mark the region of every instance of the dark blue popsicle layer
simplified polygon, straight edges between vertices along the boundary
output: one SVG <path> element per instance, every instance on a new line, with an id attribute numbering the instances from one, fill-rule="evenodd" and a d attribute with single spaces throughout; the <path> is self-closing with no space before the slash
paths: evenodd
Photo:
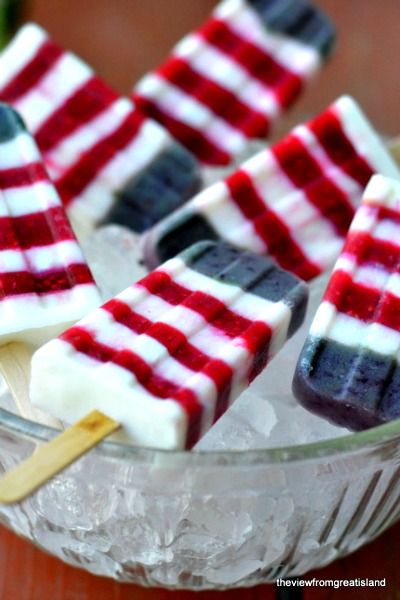
<path id="1" fill-rule="evenodd" d="M 149 167 L 126 184 L 118 193 L 116 202 L 105 220 L 109 223 L 117 223 L 125 226 L 137 232 L 142 232 L 149 228 L 161 219 L 168 215 L 190 198 L 201 188 L 201 177 L 198 162 L 190 152 L 178 144 L 175 143 L 155 158 Z"/>
<path id="2" fill-rule="evenodd" d="M 23 121 L 17 112 L 10 106 L 4 103 L 0 103 L 0 143 L 4 143 L 9 141 L 16 137 L 19 133 L 26 131 L 25 125 Z"/>
<path id="3" fill-rule="evenodd" d="M 400 417 L 400 369 L 395 358 L 357 347 L 349 347 L 334 341 L 315 338 L 308 336 L 298 362 L 293 382 L 293 393 L 304 407 L 335 423 L 353 430 L 360 430 L 375 426 Z"/>
<path id="4" fill-rule="evenodd" d="M 220 237 L 205 217 L 199 214 L 194 214 L 190 215 L 185 215 L 179 222 L 173 223 L 171 229 L 165 231 L 157 241 L 155 252 L 155 256 L 145 255 L 146 263 L 151 268 L 153 268 L 178 254 L 193 244 L 204 240 L 217 241 Z M 152 243 L 150 239 L 147 245 L 147 250 L 149 254 L 153 254 Z"/>
<path id="5" fill-rule="evenodd" d="M 277 266 L 273 260 L 247 251 L 241 250 L 225 242 L 201 242 L 184 251 L 181 256 L 190 267 L 203 274 L 221 281 L 238 286 L 247 291 L 260 297 L 273 302 L 283 301 L 290 309 L 292 313 L 288 333 L 288 338 L 295 332 L 304 320 L 308 297 L 308 290 L 307 285 L 295 276 Z"/>
<path id="6" fill-rule="evenodd" d="M 335 28 L 327 16 L 321 11 L 306 0 L 247 0 L 248 3 L 257 11 L 267 27 L 281 33 L 286 34 L 302 42 L 315 48 L 323 57 L 327 57 L 331 52 L 335 39 Z"/>

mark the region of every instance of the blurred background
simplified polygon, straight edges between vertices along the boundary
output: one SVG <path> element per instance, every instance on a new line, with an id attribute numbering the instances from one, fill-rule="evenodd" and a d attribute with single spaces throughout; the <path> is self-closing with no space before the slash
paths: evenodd
<path id="1" fill-rule="evenodd" d="M 176 41 L 192 28 L 201 23 L 217 2 L 212 0 L 27 0 L 24 19 L 37 21 L 62 45 L 74 51 L 95 68 L 105 79 L 122 93 L 128 93 L 134 83 L 148 70 L 158 65 Z M 341 94 L 349 93 L 359 101 L 374 124 L 383 133 L 391 137 L 400 133 L 400 78 L 398 66 L 400 51 L 400 0 L 314 0 L 314 4 L 326 11 L 335 23 L 338 31 L 337 49 L 329 63 L 280 125 L 279 134 L 297 122 L 319 111 Z"/>

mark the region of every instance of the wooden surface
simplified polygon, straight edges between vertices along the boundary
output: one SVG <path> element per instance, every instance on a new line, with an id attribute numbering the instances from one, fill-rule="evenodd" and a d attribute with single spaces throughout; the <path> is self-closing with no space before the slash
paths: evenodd
<path id="1" fill-rule="evenodd" d="M 127 93 L 138 77 L 160 61 L 172 44 L 191 27 L 201 22 L 215 2 L 211 0 L 32 0 L 25 18 L 38 21 L 62 44 L 79 54 L 121 92 Z M 400 132 L 400 82 L 398 60 L 400 53 L 400 0 L 315 0 L 315 4 L 325 9 L 337 24 L 339 34 L 336 54 L 280 127 L 281 133 L 299 120 L 321 110 L 341 93 L 350 93 L 360 102 L 377 128 L 391 137 Z M 5 530 L 0 530 L 0 600 L 269 600 L 275 597 L 271 586 L 219 593 L 192 593 L 142 589 L 112 582 L 69 567 L 55 559 L 47 556 Z M 305 600 L 328 600 L 336 598 L 343 600 L 400 600 L 400 524 L 354 555 L 308 576 L 329 578 L 386 577 L 389 585 L 384 589 L 312 589 L 305 593 Z"/>
<path id="2" fill-rule="evenodd" d="M 275 591 L 272 585 L 268 585 L 222 592 L 190 592 L 180 591 L 174 592 L 158 589 L 148 589 L 126 584 L 119 584 L 111 580 L 92 575 L 64 564 L 56 558 L 50 557 L 8 531 L 0 527 L 0 600 L 275 600 Z M 400 522 L 367 546 L 350 556 L 340 560 L 325 568 L 308 573 L 307 578 L 329 579 L 360 578 L 380 579 L 387 577 L 387 588 L 344 588 L 337 590 L 330 588 L 313 588 L 305 591 L 304 600 L 382 600 L 400 600 Z"/>

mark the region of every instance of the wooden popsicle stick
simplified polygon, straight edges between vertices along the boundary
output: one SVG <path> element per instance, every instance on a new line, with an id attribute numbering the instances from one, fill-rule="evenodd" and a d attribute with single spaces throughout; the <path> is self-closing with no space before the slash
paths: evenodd
<path id="1" fill-rule="evenodd" d="M 62 430 L 64 428 L 61 422 L 40 410 L 32 406 L 29 396 L 30 366 L 32 353 L 24 343 L 10 343 L 0 347 L 0 370 L 4 377 L 9 388 L 15 403 L 21 416 L 30 420 Z"/>
<path id="2" fill-rule="evenodd" d="M 94 446 L 120 427 L 119 423 L 98 411 L 93 411 L 51 441 L 39 447 L 33 455 L 5 474 L 0 480 L 0 503 L 11 504 L 19 502 L 30 495 L 55 475 L 64 469 Z"/>

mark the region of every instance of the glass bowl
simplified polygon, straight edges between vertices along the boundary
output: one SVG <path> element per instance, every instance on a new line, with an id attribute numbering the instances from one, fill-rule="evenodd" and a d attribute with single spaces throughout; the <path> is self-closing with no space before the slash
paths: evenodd
<path id="1" fill-rule="evenodd" d="M 200 590 L 254 585 L 273 581 L 278 578 L 302 574 L 355 550 L 372 539 L 394 522 L 400 514 L 400 423 L 395 422 L 371 430 L 330 441 L 294 447 L 267 450 L 224 452 L 171 452 L 125 447 L 108 442 L 91 452 L 18 506 L 0 506 L 0 520 L 5 525 L 66 562 L 94 573 L 137 584 Z M 24 420 L 4 410 L 0 410 L 0 471 L 7 470 L 32 453 L 39 442 L 52 437 L 52 430 Z"/>
<path id="2" fill-rule="evenodd" d="M 124 582 L 170 588 L 217 589 L 256 585 L 289 576 L 300 575 L 357 549 L 393 523 L 400 516 L 400 420 L 359 433 L 334 438 L 301 445 L 265 449 L 176 452 L 138 448 L 106 441 L 19 505 L 0 507 L 0 522 L 71 565 Z M 49 428 L 26 420 L 5 409 L 0 409 L 0 473 L 9 469 L 31 454 L 38 444 L 51 438 L 56 433 Z M 293 368 L 298 347 L 308 327 L 307 321 L 301 331 L 269 366 L 264 380 L 270 382 L 264 396 L 273 403 L 291 400 L 288 391 L 282 392 L 282 378 L 290 391 L 290 377 L 272 376 L 272 369 L 280 373 Z M 313 288 L 311 304 L 317 303 L 324 280 Z M 319 418 L 321 425 L 321 433 L 326 424 Z M 258 384 L 258 396 L 263 385 Z"/>

